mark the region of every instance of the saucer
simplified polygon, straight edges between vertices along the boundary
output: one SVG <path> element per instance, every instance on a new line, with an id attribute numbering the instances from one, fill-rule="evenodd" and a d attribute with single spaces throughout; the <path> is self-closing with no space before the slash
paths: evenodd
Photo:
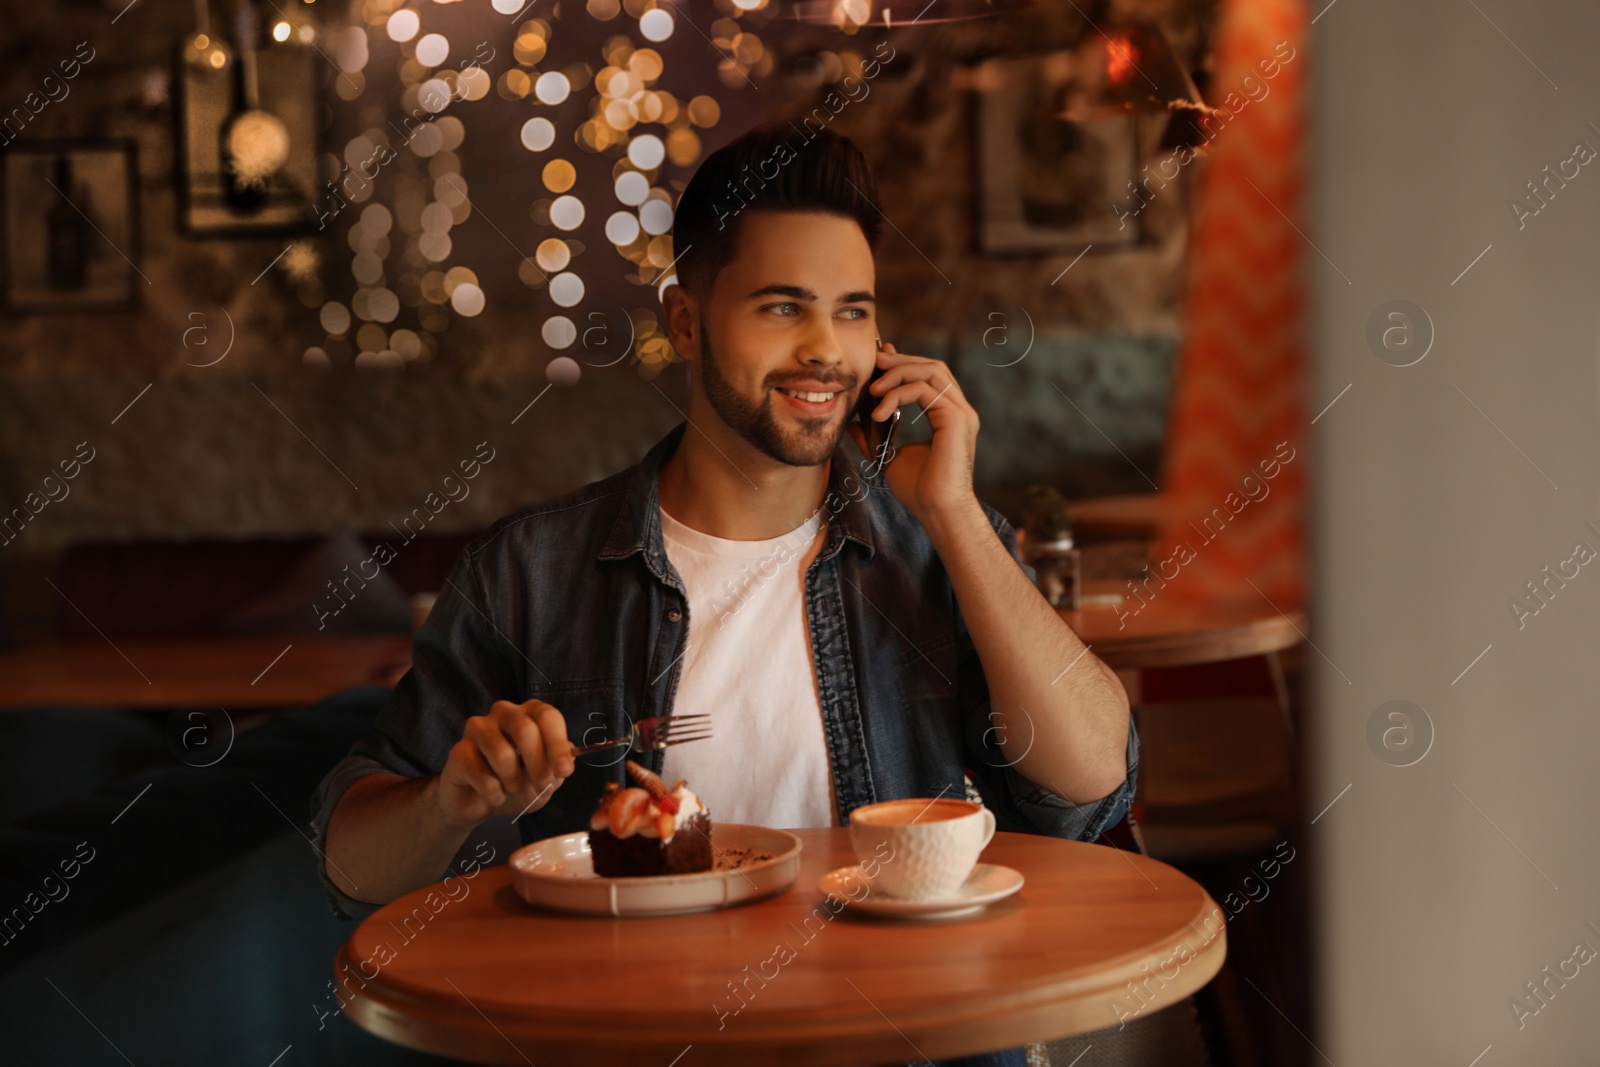
<path id="1" fill-rule="evenodd" d="M 958 917 L 976 913 L 987 905 L 1017 892 L 1024 884 L 1023 875 L 1014 869 L 999 865 L 979 863 L 955 893 L 946 897 L 923 900 L 907 900 L 892 897 L 875 889 L 859 900 L 851 894 L 859 894 L 861 884 L 872 885 L 858 865 L 843 867 L 830 872 L 818 880 L 818 888 L 848 902 L 851 908 L 886 917 L 925 919 Z"/>

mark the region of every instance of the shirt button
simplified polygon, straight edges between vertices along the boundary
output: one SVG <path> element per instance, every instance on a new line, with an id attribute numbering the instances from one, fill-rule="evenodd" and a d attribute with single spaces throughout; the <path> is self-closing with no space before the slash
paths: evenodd
<path id="1" fill-rule="evenodd" d="M 681 620 L 682 616 L 682 612 L 676 608 L 668 611 L 666 616 L 669 621 L 676 622 Z"/>

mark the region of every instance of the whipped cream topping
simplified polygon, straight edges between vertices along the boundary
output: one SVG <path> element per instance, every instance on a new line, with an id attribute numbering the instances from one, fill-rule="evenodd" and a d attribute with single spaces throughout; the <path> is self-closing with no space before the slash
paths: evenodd
<path id="1" fill-rule="evenodd" d="M 708 810 L 697 795 L 681 784 L 670 793 L 678 803 L 677 814 L 669 814 L 657 806 L 647 790 L 636 787 L 623 788 L 608 794 L 608 802 L 603 803 L 590 819 L 590 830 L 608 829 L 614 837 L 625 838 L 638 834 L 645 837 L 670 841 L 688 820 Z"/>

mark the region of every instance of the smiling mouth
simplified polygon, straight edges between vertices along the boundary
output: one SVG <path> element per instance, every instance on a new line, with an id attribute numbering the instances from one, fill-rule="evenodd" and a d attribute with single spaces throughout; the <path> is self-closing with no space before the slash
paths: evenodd
<path id="1" fill-rule="evenodd" d="M 778 386 L 778 391 L 790 397 L 810 403 L 819 404 L 827 404 L 839 395 L 840 391 L 819 392 L 796 390 Z"/>

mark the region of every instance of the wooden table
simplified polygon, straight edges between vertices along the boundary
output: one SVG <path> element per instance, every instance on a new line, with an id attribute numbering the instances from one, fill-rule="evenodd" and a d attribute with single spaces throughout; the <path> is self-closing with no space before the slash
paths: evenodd
<path id="1" fill-rule="evenodd" d="M 1118 604 L 1088 602 L 1078 611 L 1059 610 L 1062 617 L 1085 643 L 1113 669 L 1124 670 L 1189 665 L 1278 652 L 1300 643 L 1307 625 L 1304 610 L 1290 607 L 1284 613 L 1248 588 L 1245 595 L 1235 599 L 1194 600 L 1159 592 L 1144 602 L 1129 593 L 1126 581 L 1085 581 L 1085 598 L 1121 593 L 1126 598 Z"/>
<path id="2" fill-rule="evenodd" d="M 0 654 L 0 708 L 57 704 L 134 709 L 185 707 L 262 708 L 306 705 L 353 686 L 370 683 L 392 684 L 409 664 L 410 636 L 395 634 L 371 636 L 290 636 L 205 639 L 118 640 L 114 646 L 105 640 L 61 643 L 17 649 Z"/>
<path id="3" fill-rule="evenodd" d="M 1079 543 L 1117 539 L 1153 539 L 1158 535 L 1161 524 L 1161 496 L 1155 493 L 1081 499 L 1067 502 L 1066 509 L 1069 523 Z"/>
<path id="4" fill-rule="evenodd" d="M 1108 847 L 1024 834 L 996 833 L 982 860 L 1014 867 L 1027 877 L 1023 890 L 971 918 L 904 922 L 828 910 L 815 883 L 823 873 L 855 862 L 845 829 L 797 830 L 804 844 L 799 878 L 783 895 L 728 910 L 664 918 L 574 917 L 534 910 L 515 894 L 506 865 L 488 868 L 456 883 L 451 901 L 439 886 L 417 891 L 379 910 L 355 930 L 334 961 L 338 993 L 350 1019 L 376 1035 L 415 1048 L 477 1062 L 519 1065 L 832 1065 L 896 1063 L 990 1051 L 1109 1027 L 1142 1009 L 1129 983 L 1137 983 L 1147 1013 L 1184 999 L 1215 976 L 1225 956 L 1224 916 L 1197 883 L 1163 863 Z"/>

